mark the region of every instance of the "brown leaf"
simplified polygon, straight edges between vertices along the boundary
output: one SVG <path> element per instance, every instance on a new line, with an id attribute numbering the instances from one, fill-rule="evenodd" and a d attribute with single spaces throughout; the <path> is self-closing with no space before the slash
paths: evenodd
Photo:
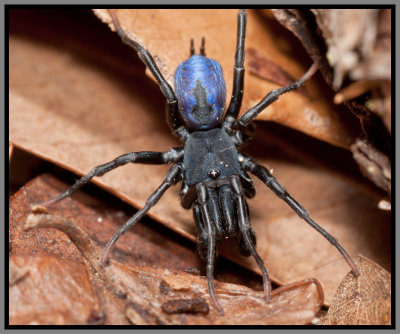
<path id="1" fill-rule="evenodd" d="M 10 289 L 10 324 L 92 324 L 96 323 L 109 324 L 129 324 L 128 320 L 136 324 L 308 324 L 314 317 L 324 301 L 320 284 L 314 279 L 305 280 L 274 290 L 271 303 L 265 303 L 262 291 L 256 291 L 240 285 L 216 282 L 216 290 L 225 312 L 222 317 L 211 307 L 208 312 L 198 312 L 210 304 L 205 277 L 175 270 L 122 264 L 112 260 L 106 268 L 99 264 L 102 248 L 91 239 L 84 229 L 71 220 L 48 213 L 38 213 L 30 214 L 20 206 L 19 214 L 15 215 L 17 199 L 37 191 L 47 191 L 39 184 L 46 180 L 51 183 L 52 179 L 42 177 L 20 191 L 11 199 L 12 215 L 11 226 L 13 245 L 10 261 L 10 272 L 18 271 L 24 274 L 16 274 Z M 87 221 L 79 217 L 86 216 L 93 220 L 90 213 L 93 209 L 88 206 L 83 210 L 84 206 L 78 201 L 76 206 L 69 199 L 61 208 L 73 210 L 79 221 Z M 59 234 L 65 237 L 58 229 L 66 233 L 73 244 L 64 239 L 54 243 L 54 237 Z M 88 228 L 87 223 L 83 227 L 93 235 L 99 233 Z M 41 246 L 46 239 L 48 247 L 45 249 Z M 173 255 L 168 247 L 163 251 Z M 164 240 L 161 244 L 165 247 L 168 241 Z M 24 224 L 24 231 L 18 231 Z M 146 249 L 141 252 L 146 257 Z M 58 211 L 53 208 L 48 211 Z M 71 245 L 74 251 L 70 251 Z"/>
<path id="2" fill-rule="evenodd" d="M 12 286 L 22 279 L 28 274 L 29 274 L 29 269 L 25 267 L 24 268 L 20 268 L 17 266 L 9 266 L 9 286 Z"/>
<path id="3" fill-rule="evenodd" d="M 366 106 L 370 111 L 380 116 L 388 131 L 391 132 L 391 15 L 391 9 L 343 9 L 325 10 L 313 9 L 317 24 L 321 31 L 328 49 L 326 56 L 333 68 L 334 74 L 334 86 L 340 89 L 345 78 L 351 84 L 343 90 L 349 90 L 355 82 L 358 87 L 362 83 L 368 82 L 370 86 L 368 90 Z"/>
<path id="4" fill-rule="evenodd" d="M 156 57 L 161 70 L 172 85 L 174 72 L 180 62 L 186 59 L 189 54 L 189 42 L 191 37 L 198 42 L 203 35 L 206 40 L 206 55 L 218 61 L 224 69 L 228 92 L 232 92 L 232 70 L 234 62 L 234 51 L 236 46 L 237 10 L 218 9 L 170 10 L 161 9 L 139 10 L 119 9 L 115 11 L 124 29 L 132 38 L 136 39 Z M 310 94 L 307 98 L 296 92 L 282 97 L 259 115 L 259 119 L 273 121 L 288 126 L 335 145 L 347 147 L 353 135 L 340 118 L 340 110 L 329 100 L 325 99 L 327 87 L 322 82 L 314 78 L 307 84 Z M 301 48 L 295 49 L 293 44 L 282 38 L 274 21 L 260 15 L 257 10 L 248 10 L 248 15 L 246 35 L 246 49 L 253 49 L 270 59 L 281 68 L 285 68 L 288 77 L 299 79 L 307 70 L 309 65 L 304 65 L 299 59 L 299 54 L 305 53 Z M 255 105 L 271 90 L 280 87 L 275 80 L 270 81 L 261 79 L 258 75 L 245 75 L 246 84 L 242 109 L 242 113 Z M 94 12 L 105 22 L 109 24 L 110 19 L 106 10 L 98 9 Z M 230 94 L 226 95 L 229 103 Z"/>
<path id="5" fill-rule="evenodd" d="M 320 69 L 327 83 L 336 91 L 341 90 L 335 97 L 335 102 L 340 103 L 351 99 L 365 105 L 368 109 L 367 122 L 373 123 L 372 129 L 367 126 L 365 120 L 360 118 L 362 130 L 370 142 L 382 145 L 389 144 L 390 140 L 389 136 L 384 136 L 379 132 L 391 132 L 391 18 L 392 14 L 391 9 L 276 9 L 272 11 L 281 24 L 294 33 L 304 46 L 310 56 L 314 59 L 320 58 Z M 357 112 L 353 110 L 352 103 L 345 103 L 349 110 L 357 116 Z M 378 119 L 370 119 L 372 114 L 376 114 L 382 119 L 383 123 Z M 391 152 L 389 147 L 386 153 Z"/>
<path id="6" fill-rule="evenodd" d="M 391 9 L 364 9 L 352 10 L 338 9 L 329 11 L 313 9 L 318 26 L 321 30 L 328 48 L 327 57 L 334 69 L 335 83 L 340 86 L 344 78 L 348 77 L 350 82 L 376 82 L 376 87 L 369 89 L 368 100 L 365 104 L 369 110 L 380 116 L 389 132 L 391 131 L 391 28 Z"/>
<path id="7" fill-rule="evenodd" d="M 392 316 L 391 311 L 391 274 L 375 263 L 366 257 L 360 256 L 355 259 L 361 274 L 360 277 L 356 278 L 349 274 L 344 278 L 337 291 L 332 304 L 328 311 L 327 315 L 322 319 L 321 324 L 326 325 L 390 325 Z"/>
<path id="8" fill-rule="evenodd" d="M 46 214 L 31 214 L 28 218 L 25 228 L 44 227 L 52 227 L 61 228 L 71 239 L 96 271 L 102 281 L 101 285 L 113 293 L 113 297 L 108 293 L 102 293 L 100 288 L 96 289 L 101 295 L 105 303 L 114 304 L 116 298 L 125 300 L 125 314 L 133 324 L 149 325 L 166 324 L 189 324 L 193 325 L 210 324 L 307 324 L 312 320 L 322 304 L 323 298 L 322 290 L 318 282 L 312 279 L 301 281 L 275 290 L 272 295 L 272 301 L 266 304 L 263 291 L 254 291 L 245 287 L 224 283 L 217 283 L 216 291 L 225 313 L 221 316 L 213 307 L 203 315 L 186 308 L 177 312 L 165 312 L 165 305 L 175 301 L 204 299 L 210 304 L 206 277 L 194 276 L 184 272 L 172 272 L 168 270 L 145 267 L 126 266 L 113 261 L 108 267 L 103 268 L 99 261 L 101 253 L 101 249 L 93 243 L 85 232 L 74 223 L 62 217 Z M 160 293 L 161 283 L 168 288 L 164 294 Z M 107 318 L 107 311 L 104 304 L 102 312 Z M 64 272 L 61 278 L 65 278 Z"/>
<path id="9" fill-rule="evenodd" d="M 9 143 L 9 163 L 10 163 L 13 152 L 14 145 L 13 144 L 10 140 Z"/>
<path id="10" fill-rule="evenodd" d="M 216 290 L 219 300 L 224 311 L 224 315 L 219 315 L 213 307 L 209 306 L 209 312 L 195 312 L 191 309 L 182 309 L 178 312 L 165 312 L 166 305 L 186 302 L 202 299 L 210 305 L 206 281 L 204 276 L 195 276 L 182 272 L 174 272 L 158 269 L 120 266 L 116 262 L 112 270 L 114 283 L 119 281 L 126 289 L 129 299 L 138 299 L 132 295 L 132 291 L 136 291 L 145 300 L 140 304 L 136 302 L 136 314 L 140 305 L 156 317 L 154 324 L 160 323 L 196 325 L 221 325 L 226 324 L 237 325 L 309 324 L 322 304 L 323 296 L 321 287 L 317 281 L 311 279 L 298 282 L 274 291 L 272 295 L 272 301 L 268 305 L 263 298 L 263 292 L 251 290 L 243 286 L 217 282 Z M 169 291 L 165 294 L 160 294 L 160 283 L 167 285 Z M 152 307 L 152 305 L 160 305 L 161 307 Z"/>
<path id="11" fill-rule="evenodd" d="M 203 298 L 198 298 L 194 299 L 174 299 L 164 303 L 162 306 L 162 308 L 165 312 L 173 314 L 174 313 L 205 313 L 205 314 L 209 313 L 209 307 L 207 301 Z"/>
<path id="12" fill-rule="evenodd" d="M 325 56 L 325 49 L 323 43 L 320 43 L 320 39 L 317 32 L 314 29 L 310 15 L 307 10 L 297 9 L 271 9 L 271 11 L 277 20 L 298 38 L 307 52 L 313 60 L 320 60 L 319 68 L 325 80 L 330 86 L 332 85 L 333 77 L 332 69 L 329 64 Z"/>
<path id="13" fill-rule="evenodd" d="M 43 230 L 41 233 L 25 231 L 23 226 L 30 211 L 30 205 L 42 201 L 49 196 L 53 197 L 68 185 L 64 182 L 61 182 L 49 175 L 41 175 L 27 184 L 10 199 L 10 238 L 12 245 L 12 254 L 21 255 L 29 255 L 33 253 L 44 256 L 53 256 L 71 259 L 82 262 L 82 257 L 66 236 L 66 235 L 54 229 Z M 129 231 L 117 242 L 113 255 L 119 261 L 126 264 L 133 264 L 151 266 L 158 266 L 173 269 L 185 270 L 190 267 L 201 267 L 201 263 L 195 251 L 192 243 L 185 243 L 185 239 L 179 237 L 166 230 L 156 226 L 147 219 L 136 226 L 133 231 Z M 109 197 L 102 201 L 82 193 L 51 206 L 44 212 L 72 218 L 95 240 L 104 245 L 108 242 L 118 229 L 130 216 L 119 206 L 111 205 Z"/>
<path id="14" fill-rule="evenodd" d="M 84 28 L 70 28 L 66 34 L 57 39 L 57 29 L 45 29 L 38 34 L 42 39 L 28 35 L 41 28 L 39 23 L 52 21 L 50 16 L 45 20 L 40 20 L 21 33 L 10 36 L 10 137 L 18 148 L 22 148 L 83 176 L 95 166 L 111 160 L 119 155 L 130 151 L 153 150 L 164 151 L 177 144 L 172 137 L 164 121 L 164 100 L 154 84 L 141 75 L 143 67 L 129 49 L 121 48 L 121 41 L 102 26 L 100 43 L 84 21 Z M 316 149 L 306 138 L 280 127 L 260 125 L 255 138 L 246 149 L 258 162 L 274 170 L 274 174 L 295 198 L 306 207 L 314 219 L 341 241 L 350 254 L 362 252 L 385 267 L 390 268 L 389 250 L 390 246 L 389 225 L 390 215 L 379 211 L 376 207 L 381 195 L 364 187 L 353 174 L 349 176 L 340 169 L 351 164 L 351 157 L 330 147 L 319 144 Z M 258 195 L 249 204 L 252 215 L 252 223 L 258 239 L 257 248 L 273 279 L 281 285 L 309 277 L 315 277 L 322 282 L 328 304 L 348 267 L 338 253 L 329 243 L 303 222 L 280 200 L 264 189 L 265 185 L 255 179 Z M 136 207 L 142 207 L 146 199 L 163 180 L 168 167 L 129 165 L 117 169 L 94 182 Z M 191 212 L 178 207 L 179 188 L 172 188 L 149 213 L 151 217 L 191 240 L 195 240 L 195 229 Z M 218 54 L 218 49 L 228 52 L 226 33 L 221 40 L 215 26 L 206 46 L 207 54 Z M 221 253 L 255 271 L 259 270 L 253 260 L 241 257 L 235 247 L 221 245 Z M 286 59 L 277 63 L 296 78 L 306 71 L 290 63 L 288 58 L 275 57 L 279 52 L 271 50 L 271 59 Z M 249 11 L 249 40 L 257 37 L 257 28 L 250 25 L 258 16 Z M 235 31 L 235 13 L 228 12 L 225 22 Z M 157 34 L 146 28 L 155 26 L 146 21 L 141 31 L 157 38 Z M 318 123 L 322 119 L 309 110 L 309 119 Z M 321 167 L 326 159 L 338 172 Z M 187 44 L 183 38 L 182 46 L 173 48 L 174 52 L 186 50 Z M 194 23 L 196 41 L 201 29 Z M 54 26 L 64 26 L 70 20 L 66 19 Z M 210 44 L 214 35 L 219 36 L 216 44 Z M 309 155 L 298 153 L 310 147 Z M 229 59 L 233 63 L 233 52 L 229 52 Z M 199 15 L 198 20 L 210 25 L 210 20 L 202 21 Z M 234 33 L 230 42 L 234 50 Z M 224 68 L 232 68 L 232 64 L 223 64 Z M 222 27 L 221 34 L 225 33 L 225 25 L 217 25 Z M 175 27 L 183 26 L 174 21 Z M 254 90 L 245 88 L 252 95 Z M 130 64 L 126 58 L 134 58 Z M 167 43 L 178 42 L 178 38 L 173 40 Z M 164 26 L 159 33 L 163 36 Z M 143 20 L 150 18 L 143 14 Z M 22 20 L 27 25 L 30 20 Z M 274 43 L 264 43 L 272 47 Z M 163 55 L 158 50 L 155 55 Z M 83 37 L 90 31 L 89 37 Z"/>
<path id="15" fill-rule="evenodd" d="M 278 84 L 281 86 L 285 86 L 292 83 L 298 79 L 293 77 L 282 68 L 269 59 L 261 55 L 256 49 L 248 48 L 246 51 L 247 66 L 246 69 L 251 73 L 258 75 L 260 77 Z M 298 93 L 301 90 L 297 90 Z"/>
<path id="16" fill-rule="evenodd" d="M 354 159 L 357 161 L 364 175 L 370 179 L 378 186 L 387 192 L 390 197 L 391 191 L 391 165 L 390 161 L 387 156 L 375 148 L 365 140 L 358 139 L 351 147 L 353 154 Z"/>
<path id="17" fill-rule="evenodd" d="M 390 80 L 391 76 L 390 29 L 390 9 L 335 9 L 327 10 L 313 9 L 312 11 L 316 17 L 317 24 L 323 35 L 327 44 L 328 50 L 327 57 L 334 69 L 334 86 L 340 87 L 344 77 L 348 74 L 352 80 L 381 79 L 386 79 Z M 387 27 L 382 29 L 383 25 Z"/>
<path id="18" fill-rule="evenodd" d="M 19 271 L 27 272 L 24 276 L 10 286 L 9 295 L 9 325 L 25 324 L 36 325 L 88 324 L 94 314 L 99 314 L 99 300 L 92 286 L 84 264 L 74 261 L 48 256 L 24 256 L 12 255 L 9 260 L 10 272 Z"/>

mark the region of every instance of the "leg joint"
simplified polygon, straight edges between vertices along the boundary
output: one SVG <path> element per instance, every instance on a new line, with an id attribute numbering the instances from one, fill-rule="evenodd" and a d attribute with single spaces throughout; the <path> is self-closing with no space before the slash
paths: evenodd
<path id="1" fill-rule="evenodd" d="M 207 191 L 205 185 L 200 183 L 196 186 L 198 194 L 198 201 L 200 205 L 205 205 L 208 198 L 207 193 Z"/>
<path id="2" fill-rule="evenodd" d="M 242 186 L 241 184 L 238 176 L 232 176 L 231 181 L 231 186 L 235 197 L 242 196 Z"/>

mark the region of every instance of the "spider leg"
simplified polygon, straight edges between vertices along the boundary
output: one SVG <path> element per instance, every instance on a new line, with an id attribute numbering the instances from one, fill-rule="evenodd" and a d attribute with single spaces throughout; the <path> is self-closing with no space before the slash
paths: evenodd
<path id="1" fill-rule="evenodd" d="M 237 43 L 235 58 L 234 72 L 233 85 L 232 97 L 228 108 L 225 117 L 225 127 L 230 129 L 235 121 L 239 113 L 240 108 L 242 103 L 243 92 L 244 78 L 244 63 L 245 53 L 244 48 L 247 16 L 245 10 L 241 9 L 238 15 Z"/>
<path id="2" fill-rule="evenodd" d="M 310 218 L 309 214 L 305 208 L 301 205 L 291 196 L 288 193 L 277 181 L 267 169 L 250 158 L 243 155 L 240 155 L 239 159 L 242 160 L 242 165 L 244 169 L 251 172 L 266 184 L 278 197 L 282 199 L 297 213 L 299 217 L 306 221 L 309 225 L 315 229 L 323 236 L 334 246 L 335 246 L 340 253 L 349 265 L 354 276 L 359 276 L 360 274 L 355 264 L 350 256 L 334 237 Z"/>
<path id="3" fill-rule="evenodd" d="M 249 217 L 247 209 L 243 195 L 243 190 L 240 182 L 238 176 L 233 176 L 231 183 L 237 207 L 238 222 L 239 228 L 241 232 L 244 239 L 245 244 L 261 270 L 263 279 L 264 294 L 268 303 L 271 299 L 271 282 L 269 278 L 268 273 L 264 265 L 263 261 L 258 254 L 251 239 L 251 228 L 249 222 Z"/>
<path id="4" fill-rule="evenodd" d="M 172 148 L 171 150 L 164 152 L 153 152 L 149 151 L 139 152 L 131 152 L 120 156 L 110 162 L 94 167 L 89 173 L 78 180 L 69 188 L 63 193 L 54 198 L 39 204 L 42 206 L 47 206 L 60 201 L 71 195 L 87 183 L 94 177 L 101 176 L 118 167 L 131 163 L 160 164 L 166 164 L 171 162 L 175 162 L 181 159 L 183 155 L 183 148 Z M 36 204 L 32 206 L 38 205 Z"/>
<path id="5" fill-rule="evenodd" d="M 209 200 L 208 204 L 209 210 L 210 215 L 215 227 L 215 231 L 217 240 L 219 240 L 223 237 L 224 233 L 222 218 L 221 210 L 219 204 L 219 194 L 218 189 L 212 188 L 207 188 L 208 192 Z"/>
<path id="6" fill-rule="evenodd" d="M 118 19 L 113 10 L 109 9 L 108 10 L 118 34 L 124 43 L 133 48 L 138 54 L 140 58 L 152 74 L 158 83 L 163 94 L 167 100 L 167 121 L 172 132 L 183 140 L 187 134 L 179 117 L 178 106 L 178 101 L 174 91 L 162 74 L 148 50 L 132 39 L 127 35 L 121 26 Z"/>
<path id="7" fill-rule="evenodd" d="M 113 237 L 106 245 L 104 249 L 101 261 L 104 265 L 106 262 L 112 247 L 116 242 L 126 231 L 134 226 L 138 221 L 144 217 L 148 210 L 156 204 L 165 192 L 169 187 L 175 184 L 182 179 L 182 167 L 178 164 L 174 164 L 168 172 L 164 180 L 161 185 L 157 188 L 155 192 L 150 195 L 146 201 L 145 206 L 129 219 L 124 225 L 120 227 L 118 231 Z"/>
<path id="8" fill-rule="evenodd" d="M 237 223 L 233 214 L 231 213 L 236 211 L 232 193 L 229 185 L 224 185 L 219 189 L 220 197 L 220 205 L 224 221 L 225 231 L 229 237 L 234 237 L 237 233 Z"/>
<path id="9" fill-rule="evenodd" d="M 216 255 L 216 234 L 214 225 L 212 223 L 210 215 L 208 211 L 207 204 L 208 197 L 207 190 L 206 186 L 201 183 L 197 185 L 198 196 L 197 200 L 200 207 L 206 233 L 208 242 L 207 245 L 207 266 L 206 275 L 208 284 L 208 288 L 211 302 L 217 311 L 221 314 L 223 314 L 223 310 L 221 306 L 218 301 L 214 288 L 213 280 L 215 255 Z"/>
<path id="10" fill-rule="evenodd" d="M 258 104 L 247 111 L 243 116 L 239 118 L 238 122 L 241 127 L 247 127 L 251 121 L 261 112 L 267 107 L 274 102 L 278 100 L 279 96 L 296 89 L 300 88 L 307 80 L 311 78 L 313 74 L 317 71 L 319 63 L 318 59 L 312 65 L 306 73 L 297 81 L 293 83 L 283 87 L 270 91 Z"/>
<path id="11" fill-rule="evenodd" d="M 197 243 L 196 241 L 197 250 L 202 260 L 207 261 L 207 255 L 208 243 L 207 234 L 203 223 L 201 210 L 198 204 L 194 202 L 193 209 L 193 214 L 195 222 L 197 229 Z"/>

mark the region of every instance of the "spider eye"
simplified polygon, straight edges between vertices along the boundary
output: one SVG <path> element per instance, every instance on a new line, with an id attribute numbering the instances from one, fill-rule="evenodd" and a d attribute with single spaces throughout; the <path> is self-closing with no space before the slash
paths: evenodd
<path id="1" fill-rule="evenodd" d="M 188 128 L 194 130 L 207 130 L 219 126 L 221 122 L 225 106 L 226 88 L 225 83 L 220 65 L 215 61 L 200 55 L 194 55 L 180 64 L 177 69 L 175 75 L 175 89 L 178 100 L 180 113 Z"/>

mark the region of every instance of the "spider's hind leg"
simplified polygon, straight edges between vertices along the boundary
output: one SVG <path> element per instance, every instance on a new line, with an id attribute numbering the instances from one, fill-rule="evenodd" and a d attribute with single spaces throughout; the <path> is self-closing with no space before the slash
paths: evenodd
<path id="1" fill-rule="evenodd" d="M 234 214 L 233 214 L 236 210 L 234 201 L 231 188 L 229 185 L 223 185 L 219 190 L 219 195 L 220 205 L 224 221 L 225 236 L 226 235 L 231 238 L 235 238 L 238 234 L 238 227 L 236 218 Z"/>
<path id="2" fill-rule="evenodd" d="M 265 297 L 268 302 L 271 300 L 271 289 L 272 291 L 271 282 L 268 273 L 261 258 L 258 254 L 255 248 L 255 239 L 256 238 L 252 239 L 252 234 L 255 235 L 250 226 L 249 220 L 249 216 L 247 206 L 245 203 L 245 199 L 243 195 L 243 190 L 238 176 L 232 176 L 231 184 L 237 208 L 238 223 L 241 234 L 243 238 L 243 242 L 246 250 L 253 256 L 262 273 L 264 293 Z"/>
<path id="3" fill-rule="evenodd" d="M 197 238 L 196 245 L 197 251 L 199 255 L 202 260 L 207 261 L 208 240 L 207 235 L 202 219 L 202 215 L 201 210 L 198 204 L 196 202 L 193 207 L 193 216 L 196 224 L 197 230 Z"/>
<path id="4" fill-rule="evenodd" d="M 107 244 L 104 249 L 101 261 L 103 264 L 106 263 L 110 252 L 113 246 L 116 242 L 122 235 L 136 224 L 139 220 L 143 218 L 150 208 L 154 206 L 159 200 L 163 195 L 167 189 L 178 182 L 182 179 L 182 166 L 179 164 L 174 164 L 168 172 L 164 180 L 160 186 L 148 197 L 146 201 L 145 206 L 129 219 L 124 225 L 120 227 L 118 231 L 113 237 Z"/>
<path id="5" fill-rule="evenodd" d="M 347 252 L 340 244 L 336 238 L 335 238 L 312 219 L 306 209 L 294 199 L 266 168 L 252 160 L 252 159 L 241 154 L 240 158 L 242 161 L 242 168 L 253 173 L 256 176 L 280 198 L 286 202 L 297 214 L 302 219 L 315 229 L 335 247 L 343 257 L 348 264 L 354 276 L 359 277 L 360 273 L 351 257 Z"/>
<path id="6" fill-rule="evenodd" d="M 223 309 L 219 303 L 214 289 L 214 265 L 216 253 L 216 231 L 215 226 L 212 221 L 207 204 L 208 200 L 208 194 L 207 187 L 202 183 L 197 184 L 197 191 L 198 195 L 197 202 L 200 208 L 202 221 L 204 222 L 204 229 L 206 234 L 207 244 L 207 258 L 206 256 L 207 264 L 206 275 L 208 284 L 208 288 L 211 302 L 217 311 L 221 314 L 223 313 Z"/>

